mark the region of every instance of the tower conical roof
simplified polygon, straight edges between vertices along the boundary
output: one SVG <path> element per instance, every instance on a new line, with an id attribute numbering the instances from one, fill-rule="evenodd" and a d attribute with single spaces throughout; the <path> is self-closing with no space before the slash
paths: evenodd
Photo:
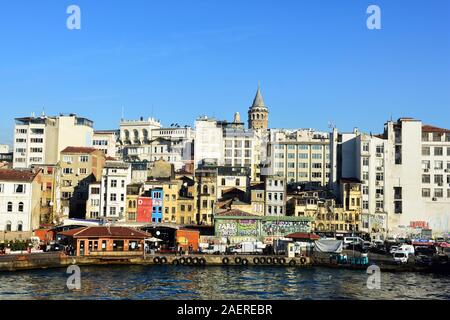
<path id="1" fill-rule="evenodd" d="M 260 85 L 258 85 L 258 89 L 252 105 L 252 108 L 266 108 L 267 110 L 267 107 L 264 102 L 261 92 Z"/>

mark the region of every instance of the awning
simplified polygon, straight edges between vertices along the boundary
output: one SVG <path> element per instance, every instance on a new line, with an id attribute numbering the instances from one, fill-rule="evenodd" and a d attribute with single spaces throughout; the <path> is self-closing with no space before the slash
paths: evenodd
<path id="1" fill-rule="evenodd" d="M 444 242 L 440 242 L 442 243 L 438 243 L 438 247 L 444 248 L 448 248 L 450 247 L 450 243 Z"/>
<path id="2" fill-rule="evenodd" d="M 287 238 L 288 238 L 296 240 L 319 240 L 320 238 L 318 235 L 310 233 L 306 233 L 296 232 L 298 233 L 293 233 L 286 236 L 284 237 Z"/>

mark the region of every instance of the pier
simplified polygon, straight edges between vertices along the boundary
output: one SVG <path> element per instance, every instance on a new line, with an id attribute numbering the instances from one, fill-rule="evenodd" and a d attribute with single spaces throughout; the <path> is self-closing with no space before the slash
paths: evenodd
<path id="1" fill-rule="evenodd" d="M 268 266 L 273 266 L 293 268 L 302 268 L 319 266 L 322 267 L 355 270 L 367 270 L 369 265 L 375 265 L 379 267 L 381 271 L 390 272 L 418 272 L 449 273 L 450 269 L 448 264 L 424 266 L 413 263 L 401 264 L 396 264 L 391 261 L 377 257 L 371 257 L 369 264 L 339 264 L 331 262 L 329 258 L 319 257 L 300 257 L 290 258 L 282 256 L 272 255 L 207 255 L 197 254 L 185 255 L 165 254 L 147 255 L 144 259 L 144 255 L 129 254 L 78 256 L 68 256 L 62 253 L 56 252 L 51 253 L 44 253 L 17 255 L 0 256 L 0 272 L 33 270 L 34 269 L 64 268 L 70 265 L 86 266 L 105 265 L 129 265 L 160 266 L 164 265 L 181 268 L 186 266 L 201 267 L 215 266 L 234 267 L 259 266 L 263 267 Z"/>

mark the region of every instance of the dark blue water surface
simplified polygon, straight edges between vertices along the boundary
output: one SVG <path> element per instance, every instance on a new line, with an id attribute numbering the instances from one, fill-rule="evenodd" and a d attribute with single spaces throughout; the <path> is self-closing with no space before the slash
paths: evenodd
<path id="1" fill-rule="evenodd" d="M 0 274 L 0 299 L 136 299 L 140 300 L 183 299 L 334 299 L 450 299 L 450 276 L 440 275 L 413 273 L 381 273 L 381 290 L 369 290 L 366 285 L 368 275 L 363 271 L 320 268 L 301 269 L 273 267 L 209 267 L 205 268 L 165 266 L 87 266 L 81 268 L 81 290 L 71 291 L 67 289 L 66 284 L 68 276 L 65 269 L 41 270 Z"/>

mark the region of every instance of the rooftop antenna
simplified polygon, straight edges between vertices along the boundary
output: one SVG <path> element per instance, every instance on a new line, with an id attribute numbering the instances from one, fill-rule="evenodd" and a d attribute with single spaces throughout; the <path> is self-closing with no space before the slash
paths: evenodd
<path id="1" fill-rule="evenodd" d="M 122 113 L 121 118 L 123 122 L 124 119 L 124 106 L 122 106 Z"/>
<path id="2" fill-rule="evenodd" d="M 42 112 L 41 116 L 44 117 L 45 117 L 45 106 L 43 106 L 42 111 Z"/>
<path id="3" fill-rule="evenodd" d="M 333 129 L 337 128 L 336 127 L 333 121 L 329 121 L 328 124 L 328 128 L 333 130 Z"/>

